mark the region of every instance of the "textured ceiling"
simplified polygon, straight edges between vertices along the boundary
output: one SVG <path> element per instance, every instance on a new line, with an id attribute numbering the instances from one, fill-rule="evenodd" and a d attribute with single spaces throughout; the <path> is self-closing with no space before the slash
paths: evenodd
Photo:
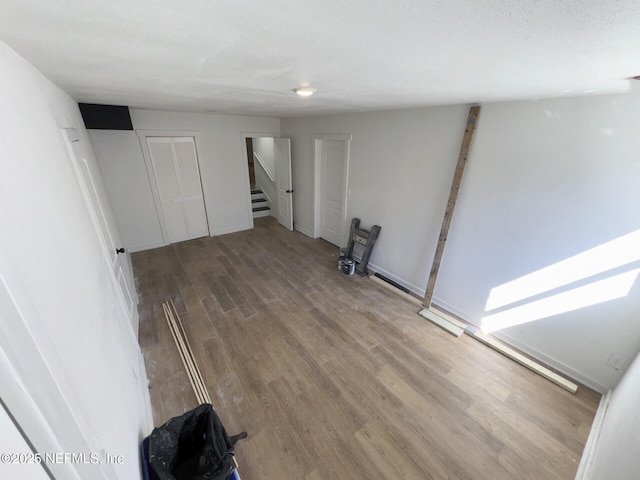
<path id="1" fill-rule="evenodd" d="M 519 99 L 529 99 L 621 91 L 629 88 L 626 78 L 640 74 L 640 0 L 520 0 L 516 1 L 468 0 L 233 0 L 0 0 L 0 38 L 76 99 L 84 102 L 116 104 L 143 108 L 285 116 Z M 307 100 L 296 96 L 291 89 L 308 84 L 319 91 Z"/>

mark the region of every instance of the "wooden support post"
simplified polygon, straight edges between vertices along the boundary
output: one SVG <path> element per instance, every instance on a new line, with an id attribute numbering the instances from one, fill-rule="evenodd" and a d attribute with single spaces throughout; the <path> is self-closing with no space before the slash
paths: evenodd
<path id="1" fill-rule="evenodd" d="M 480 106 L 471 106 L 469 112 L 467 122 L 452 183 L 448 200 L 435 253 L 429 277 L 423 304 L 427 308 L 431 305 L 440 264 L 443 255 L 448 233 L 459 191 L 470 148 L 475 131 L 480 110 Z"/>

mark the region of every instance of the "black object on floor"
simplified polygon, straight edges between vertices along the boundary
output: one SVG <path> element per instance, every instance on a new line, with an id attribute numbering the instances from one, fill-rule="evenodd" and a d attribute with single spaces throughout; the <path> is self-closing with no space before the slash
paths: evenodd
<path id="1" fill-rule="evenodd" d="M 406 293 L 410 293 L 409 289 L 390 279 L 378 273 L 376 273 L 373 275 L 388 283 L 398 289 Z"/>
<path id="2" fill-rule="evenodd" d="M 228 480 L 234 472 L 233 456 L 235 443 L 239 440 L 248 436 L 245 432 L 229 437 L 218 416 L 211 405 L 204 404 L 182 415 L 171 419 L 163 425 L 154 429 L 149 437 L 148 458 L 151 479 L 166 480 Z"/>

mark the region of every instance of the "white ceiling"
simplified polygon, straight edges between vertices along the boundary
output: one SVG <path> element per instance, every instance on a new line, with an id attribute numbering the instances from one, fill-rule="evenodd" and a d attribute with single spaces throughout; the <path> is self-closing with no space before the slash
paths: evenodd
<path id="1" fill-rule="evenodd" d="M 640 75 L 640 0 L 625 0 L 232 0 L 0 0 L 0 39 L 19 52 L 58 85 L 79 101 L 123 105 L 141 108 L 289 116 L 518 99 L 528 99 L 621 91 L 628 88 L 628 77 Z M 306 84 L 319 90 L 309 99 L 298 98 L 291 90 Z"/>

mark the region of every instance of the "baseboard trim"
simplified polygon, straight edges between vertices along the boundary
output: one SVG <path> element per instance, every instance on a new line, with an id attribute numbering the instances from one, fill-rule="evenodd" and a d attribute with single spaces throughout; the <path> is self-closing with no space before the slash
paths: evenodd
<path id="1" fill-rule="evenodd" d="M 406 288 L 412 293 L 420 297 L 424 297 L 425 291 L 414 285 L 408 282 L 407 282 L 381 267 L 369 261 L 368 269 L 378 273 L 392 280 L 402 286 Z"/>
<path id="2" fill-rule="evenodd" d="M 577 371 L 561 362 L 523 343 L 504 332 L 492 332 L 492 335 L 519 350 L 531 356 L 544 364 L 549 366 L 555 369 L 562 374 L 577 382 L 604 395 L 610 388 Z"/>
<path id="3" fill-rule="evenodd" d="M 575 478 L 575 480 L 589 480 L 593 461 L 599 445 L 601 434 L 611 401 L 612 394 L 613 390 L 608 390 L 601 398 L 587 441 L 584 448 Z"/>

